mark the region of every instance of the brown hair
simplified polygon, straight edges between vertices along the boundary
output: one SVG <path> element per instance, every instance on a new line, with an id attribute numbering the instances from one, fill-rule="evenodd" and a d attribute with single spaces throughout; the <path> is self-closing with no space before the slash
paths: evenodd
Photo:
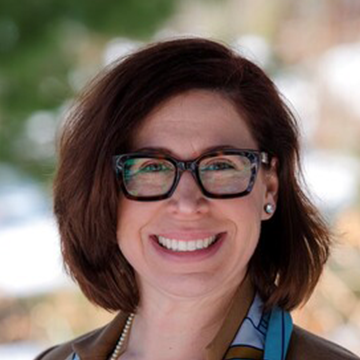
<path id="1" fill-rule="evenodd" d="M 133 270 L 119 250 L 116 237 L 117 210 L 120 190 L 112 167 L 112 155 L 125 153 L 129 150 L 131 137 L 149 112 L 161 103 L 172 96 L 191 89 L 206 89 L 222 93 L 235 104 L 245 119 L 261 150 L 268 152 L 279 159 L 279 194 L 276 213 L 269 221 L 263 221 L 259 243 L 249 267 L 250 275 L 255 286 L 264 300 L 267 309 L 277 305 L 289 311 L 307 300 L 316 285 L 329 254 L 330 237 L 327 227 L 317 211 L 300 187 L 299 136 L 296 121 L 272 82 L 259 67 L 222 44 L 205 39 L 191 38 L 161 42 L 144 48 L 113 64 L 89 84 L 70 113 L 63 129 L 59 145 L 59 164 L 54 186 L 54 209 L 61 235 L 62 251 L 67 271 L 77 282 L 89 300 L 108 310 L 134 311 L 138 303 L 139 295 Z"/>

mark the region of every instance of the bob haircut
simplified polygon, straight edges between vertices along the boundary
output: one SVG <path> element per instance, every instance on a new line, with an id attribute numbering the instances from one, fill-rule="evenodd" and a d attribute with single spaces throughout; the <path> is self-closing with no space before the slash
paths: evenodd
<path id="1" fill-rule="evenodd" d="M 328 256 L 331 239 L 328 228 L 316 209 L 300 187 L 299 133 L 295 118 L 279 94 L 274 84 L 258 66 L 222 44 L 201 38 L 186 38 L 160 42 L 143 48 L 110 66 L 91 82 L 80 96 L 70 112 L 63 127 L 59 143 L 59 163 L 54 185 L 54 209 L 60 231 L 62 252 L 66 269 L 90 301 L 109 311 L 122 310 L 126 312 L 135 311 L 140 299 L 134 271 L 122 254 L 118 246 L 116 235 L 117 213 L 121 191 L 112 166 L 112 155 L 125 153 L 131 151 L 131 139 L 148 114 L 156 107 L 173 96 L 194 89 L 203 89 L 220 93 L 233 103 L 246 122 L 261 151 L 265 151 L 278 159 L 279 192 L 276 212 L 271 219 L 262 222 L 259 242 L 248 268 L 253 284 L 264 300 L 266 310 L 276 305 L 289 311 L 306 302 L 318 281 Z"/>

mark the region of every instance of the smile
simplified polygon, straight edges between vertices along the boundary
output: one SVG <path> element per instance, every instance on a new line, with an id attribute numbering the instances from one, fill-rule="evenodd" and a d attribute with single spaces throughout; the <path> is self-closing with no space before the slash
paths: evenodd
<path id="1" fill-rule="evenodd" d="M 208 248 L 212 245 L 219 239 L 220 235 L 214 235 L 203 239 L 185 240 L 180 240 L 172 239 L 161 236 L 156 236 L 158 243 L 163 247 L 170 250 L 177 252 L 191 252 Z"/>

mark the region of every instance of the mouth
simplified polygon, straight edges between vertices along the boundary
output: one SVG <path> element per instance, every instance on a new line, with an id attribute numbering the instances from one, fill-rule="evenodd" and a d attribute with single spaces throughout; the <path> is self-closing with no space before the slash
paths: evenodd
<path id="1" fill-rule="evenodd" d="M 182 240 L 169 238 L 159 235 L 153 235 L 153 237 L 162 248 L 175 252 L 182 253 L 189 252 L 193 252 L 210 248 L 217 243 L 224 233 L 219 233 L 219 234 L 200 239 L 188 240 Z"/>

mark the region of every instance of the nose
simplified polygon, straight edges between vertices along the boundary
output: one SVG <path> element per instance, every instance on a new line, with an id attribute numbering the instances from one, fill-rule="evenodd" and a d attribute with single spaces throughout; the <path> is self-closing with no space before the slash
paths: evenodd
<path id="1" fill-rule="evenodd" d="M 178 184 L 173 194 L 169 200 L 169 210 L 174 214 L 182 216 L 192 216 L 207 213 L 209 206 L 209 201 L 202 193 L 200 188 L 196 181 L 192 175 L 189 171 L 184 171 L 181 176 Z"/>

